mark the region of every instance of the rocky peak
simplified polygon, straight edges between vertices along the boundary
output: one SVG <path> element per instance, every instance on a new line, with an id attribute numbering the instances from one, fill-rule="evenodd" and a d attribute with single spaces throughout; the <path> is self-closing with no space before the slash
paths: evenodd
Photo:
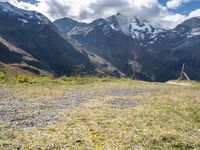
<path id="1" fill-rule="evenodd" d="M 178 25 L 175 29 L 176 31 L 182 34 L 188 35 L 186 36 L 189 37 L 189 38 L 192 37 L 199 35 L 200 35 L 200 17 L 195 17 L 190 19 L 189 19 Z"/>
<path id="2" fill-rule="evenodd" d="M 191 29 L 192 28 L 200 28 L 200 17 L 194 17 L 185 21 L 176 27 L 178 28 L 183 27 L 187 27 Z"/>
<path id="3" fill-rule="evenodd" d="M 37 21 L 38 24 L 49 24 L 50 22 L 48 18 L 47 18 L 43 15 L 37 12 L 33 11 L 29 11 L 18 8 L 12 5 L 8 2 L 0 2 L 0 15 L 1 13 L 4 17 L 4 15 L 8 16 L 6 15 L 12 16 L 19 21 L 20 21 L 24 24 L 30 23 L 28 22 L 31 21 Z"/>
<path id="4" fill-rule="evenodd" d="M 164 31 L 165 29 L 161 27 L 161 25 L 154 24 L 147 21 L 134 16 L 135 17 L 128 17 L 124 15 L 121 13 L 117 13 L 117 14 L 107 18 L 106 20 L 109 25 L 115 30 L 120 31 L 127 35 L 132 37 L 135 39 L 141 39 L 141 40 L 145 38 L 145 37 L 149 38 L 149 36 L 154 36 L 160 32 Z"/>

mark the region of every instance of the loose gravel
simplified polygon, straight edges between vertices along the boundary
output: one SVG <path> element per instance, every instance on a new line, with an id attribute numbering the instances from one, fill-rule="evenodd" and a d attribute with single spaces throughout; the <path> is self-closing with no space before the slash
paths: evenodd
<path id="1" fill-rule="evenodd" d="M 155 91 L 149 88 L 133 89 L 111 88 L 105 88 L 100 90 L 85 90 L 81 89 L 68 92 L 65 96 L 52 100 L 40 101 L 32 99 L 18 99 L 14 100 L 9 98 L 9 93 L 7 89 L 0 89 L 0 121 L 8 122 L 16 126 L 25 127 L 33 127 L 35 126 L 40 127 L 45 126 L 52 123 L 60 121 L 62 118 L 58 117 L 58 112 L 68 108 L 74 107 L 78 107 L 82 103 L 88 100 L 106 96 L 119 97 L 123 97 L 139 95 L 148 92 Z M 136 100 L 128 100 L 121 98 L 123 99 L 114 99 L 109 105 L 109 107 L 114 108 L 127 109 L 125 108 L 133 107 L 138 104 Z"/>
<path id="2" fill-rule="evenodd" d="M 133 107 L 137 105 L 138 104 L 138 100 L 134 99 L 130 100 L 120 98 L 116 98 L 118 99 L 115 99 L 108 104 L 109 107 L 111 108 L 124 109 Z"/>

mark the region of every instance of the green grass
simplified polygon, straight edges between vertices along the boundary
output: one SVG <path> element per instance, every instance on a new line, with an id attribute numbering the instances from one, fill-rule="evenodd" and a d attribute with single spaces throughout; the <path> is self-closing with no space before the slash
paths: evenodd
<path id="1" fill-rule="evenodd" d="M 21 76 L 6 80 L 4 76 L 0 74 L 0 80 L 4 81 L 0 86 L 10 88 L 16 92 L 9 96 L 18 99 L 23 97 L 34 98 L 38 100 L 47 100 L 58 97 L 69 91 L 78 89 L 81 90 L 94 90 L 99 91 L 105 87 L 126 89 L 131 88 L 139 89 L 140 88 L 150 88 L 156 90 L 132 97 L 122 97 L 128 100 L 136 99 L 140 102 L 137 106 L 125 109 L 110 108 L 106 105 L 111 101 L 117 97 L 109 96 L 99 97 L 86 101 L 77 107 L 69 108 L 60 112 L 59 115 L 63 118 L 61 122 L 54 123 L 44 127 L 34 127 L 28 128 L 16 127 L 7 122 L 0 122 L 0 149 L 62 149 L 119 149 L 145 149 L 156 149 L 161 150 L 166 149 L 173 150 L 200 149 L 200 84 L 196 82 L 190 82 L 191 86 L 170 85 L 163 83 L 150 83 L 130 80 L 128 79 L 120 79 L 89 77 L 82 78 L 80 77 L 64 77 L 57 79 L 53 79 L 45 77 L 35 77 Z"/>

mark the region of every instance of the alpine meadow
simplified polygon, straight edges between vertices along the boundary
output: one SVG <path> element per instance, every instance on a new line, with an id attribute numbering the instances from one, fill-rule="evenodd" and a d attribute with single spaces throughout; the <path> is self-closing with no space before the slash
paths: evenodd
<path id="1" fill-rule="evenodd" d="M 200 1 L 196 0 L 89 0 L 83 1 L 79 0 L 0 0 L 0 150 L 7 150 L 111 150 L 200 150 L 200 25 Z"/>

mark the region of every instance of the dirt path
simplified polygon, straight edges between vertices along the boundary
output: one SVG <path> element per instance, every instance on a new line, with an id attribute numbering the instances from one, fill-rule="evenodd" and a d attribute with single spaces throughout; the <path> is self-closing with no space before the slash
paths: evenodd
<path id="1" fill-rule="evenodd" d="M 149 92 L 154 90 L 147 88 L 127 89 L 117 88 L 111 88 L 106 88 L 98 90 L 92 90 L 82 89 L 76 90 L 69 92 L 64 96 L 57 99 L 44 101 L 40 101 L 32 99 L 26 98 L 28 99 L 16 99 L 16 100 L 9 98 L 9 93 L 7 89 L 0 89 L 0 121 L 8 122 L 14 125 L 22 127 L 45 126 L 51 123 L 57 122 L 62 119 L 56 114 L 61 111 L 68 108 L 73 107 L 80 107 L 79 105 L 84 102 L 88 100 L 93 99 L 100 97 L 110 96 L 115 97 L 121 97 L 134 96 Z M 118 99 L 110 103 L 111 107 L 118 108 L 125 108 L 137 105 L 137 101 L 128 102 L 122 99 Z"/>
<path id="2" fill-rule="evenodd" d="M 191 86 L 191 84 L 187 83 L 181 83 L 170 81 L 166 83 L 169 84 L 181 86 Z"/>

